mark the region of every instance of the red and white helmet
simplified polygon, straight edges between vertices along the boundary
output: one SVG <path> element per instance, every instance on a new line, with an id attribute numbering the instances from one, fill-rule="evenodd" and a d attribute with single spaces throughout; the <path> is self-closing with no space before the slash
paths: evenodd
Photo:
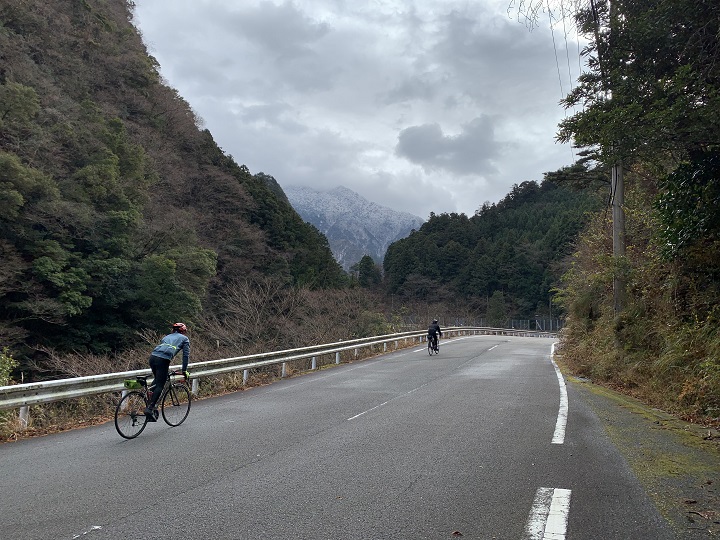
<path id="1" fill-rule="evenodd" d="M 181 333 L 184 334 L 187 332 L 187 327 L 184 323 L 180 322 L 175 322 L 172 326 L 173 331 L 176 331 Z"/>

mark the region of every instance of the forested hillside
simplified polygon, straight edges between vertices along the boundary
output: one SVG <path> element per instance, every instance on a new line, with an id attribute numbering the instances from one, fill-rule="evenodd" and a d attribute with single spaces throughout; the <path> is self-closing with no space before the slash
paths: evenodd
<path id="1" fill-rule="evenodd" d="M 147 52 L 131 20 L 132 2 L 63 0 L 36 2 L 0 0 L 0 260 L 0 344 L 26 356 L 45 344 L 61 350 L 114 351 L 132 345 L 143 328 L 165 329 L 172 320 L 194 321 L 204 309 L 204 315 L 222 315 L 219 301 L 237 281 L 272 276 L 275 284 L 313 288 L 343 287 L 347 278 L 332 257 L 325 238 L 296 215 L 272 177 L 252 173 L 222 151 L 182 97 L 161 80 L 156 62 Z"/>
<path id="2" fill-rule="evenodd" d="M 575 143 L 591 168 L 591 177 L 612 178 L 616 209 L 596 215 L 579 238 L 577 251 L 559 296 L 568 313 L 562 341 L 564 362 L 577 374 L 620 388 L 662 408 L 710 423 L 720 424 L 720 140 L 720 3 L 713 0 L 659 0 L 651 2 L 594 2 L 590 5 L 578 4 L 567 10 L 590 43 L 585 52 L 588 68 L 564 102 L 570 114 L 560 125 L 558 139 Z M 546 3 L 534 0 L 521 6 L 532 21 Z M 571 179 L 582 183 L 583 174 Z"/>
<path id="3" fill-rule="evenodd" d="M 384 261 L 385 279 L 390 292 L 404 298 L 420 298 L 430 302 L 463 300 L 477 315 L 486 315 L 490 298 L 501 299 L 502 309 L 493 322 L 503 325 L 508 318 L 533 318 L 537 314 L 547 314 L 551 309 L 552 288 L 558 285 L 562 270 L 562 260 L 572 252 L 574 238 L 589 218 L 589 214 L 603 206 L 602 198 L 594 190 L 571 190 L 547 180 L 540 184 L 530 181 L 514 186 L 510 193 L 497 204 L 485 204 L 471 217 L 461 214 L 432 214 L 429 220 L 407 238 L 391 244 Z"/>

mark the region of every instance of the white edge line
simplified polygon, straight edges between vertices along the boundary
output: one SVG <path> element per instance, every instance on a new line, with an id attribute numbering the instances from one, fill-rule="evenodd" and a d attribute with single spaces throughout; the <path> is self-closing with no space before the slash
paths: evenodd
<path id="1" fill-rule="evenodd" d="M 571 490 L 556 488 L 554 491 L 543 538 L 543 540 L 564 540 L 566 536 L 567 525 L 568 521 Z"/>
<path id="2" fill-rule="evenodd" d="M 522 540 L 565 540 L 569 513 L 571 490 L 556 488 L 538 488 L 528 518 Z"/>
<path id="3" fill-rule="evenodd" d="M 555 343 L 553 343 L 551 349 L 551 361 L 556 373 L 560 389 L 560 404 L 555 429 L 551 443 L 554 444 L 563 444 L 564 442 L 567 421 L 568 413 L 568 398 L 566 385 L 562 374 L 553 357 L 554 355 Z"/>

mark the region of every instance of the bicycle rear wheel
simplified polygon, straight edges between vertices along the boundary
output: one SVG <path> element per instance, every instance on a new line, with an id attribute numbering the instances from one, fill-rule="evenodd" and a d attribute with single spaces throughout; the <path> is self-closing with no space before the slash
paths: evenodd
<path id="1" fill-rule="evenodd" d="M 177 383 L 172 383 L 163 397 L 161 407 L 162 415 L 165 422 L 171 426 L 179 426 L 188 416 L 191 404 L 191 393 L 185 384 Z"/>
<path id="2" fill-rule="evenodd" d="M 433 345 L 433 341 L 429 339 L 428 342 L 428 353 L 431 357 L 435 352 Z"/>
<path id="3" fill-rule="evenodd" d="M 130 439 L 137 437 L 145 428 L 147 421 L 144 411 L 146 404 L 144 396 L 140 391 L 131 391 L 122 398 L 116 407 L 114 423 L 117 431 L 123 438 Z"/>

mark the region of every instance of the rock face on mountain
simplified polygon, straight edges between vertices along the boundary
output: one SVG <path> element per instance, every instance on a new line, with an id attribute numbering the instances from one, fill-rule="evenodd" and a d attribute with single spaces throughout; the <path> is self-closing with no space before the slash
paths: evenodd
<path id="1" fill-rule="evenodd" d="M 335 259 L 347 270 L 365 255 L 370 256 L 380 265 L 390 244 L 409 235 L 412 230 L 420 227 L 425 220 L 409 213 L 396 211 L 369 201 L 353 191 L 341 186 L 328 191 L 319 191 L 308 187 L 288 186 L 283 189 L 291 204 L 302 218 L 313 225 L 326 236 Z"/>

